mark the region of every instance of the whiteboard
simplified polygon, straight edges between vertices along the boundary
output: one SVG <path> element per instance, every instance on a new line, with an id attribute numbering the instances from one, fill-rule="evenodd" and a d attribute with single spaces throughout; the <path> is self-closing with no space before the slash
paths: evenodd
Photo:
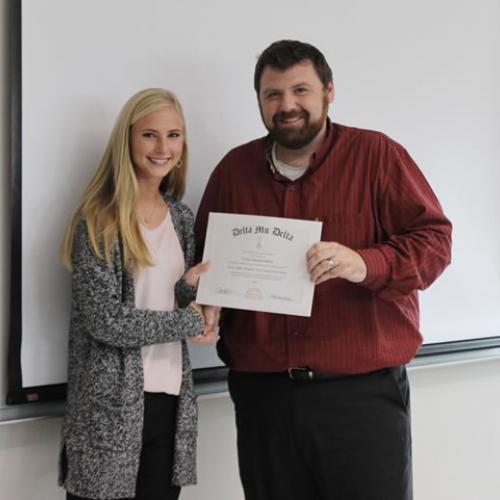
<path id="1" fill-rule="evenodd" d="M 263 1 L 239 2 L 227 0 L 168 2 L 161 0 L 22 0 L 22 370 L 24 387 L 65 382 L 70 278 L 58 261 L 58 248 L 71 211 L 96 168 L 120 108 L 132 93 L 147 87 L 163 87 L 173 90 L 182 102 L 186 116 L 190 154 L 190 171 L 185 201 L 195 212 L 211 170 L 230 148 L 265 134 L 253 89 L 253 69 L 259 53 L 272 42 L 286 37 L 306 41 L 322 49 L 333 70 L 337 93 L 329 116 L 338 123 L 383 131 L 406 147 L 426 175 L 454 226 L 453 264 L 429 290 L 421 294 L 421 328 L 426 344 L 500 336 L 500 232 L 497 225 L 500 208 L 500 1 L 426 0 L 415 2 L 396 0 Z M 213 349 L 202 347 L 192 352 L 194 366 L 200 368 L 220 365 Z"/>

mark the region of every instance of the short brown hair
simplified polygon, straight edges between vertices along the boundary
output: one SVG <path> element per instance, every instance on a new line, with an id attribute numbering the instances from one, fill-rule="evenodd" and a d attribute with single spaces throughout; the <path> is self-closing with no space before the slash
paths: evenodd
<path id="1" fill-rule="evenodd" d="M 266 66 L 270 66 L 279 70 L 285 70 L 301 62 L 308 60 L 312 62 L 316 72 L 324 87 L 333 81 L 332 71 L 323 54 L 315 47 L 307 43 L 293 40 L 281 40 L 273 43 L 263 51 L 258 60 L 255 67 L 254 78 L 254 87 L 258 95 L 260 88 L 260 81 L 263 70 Z"/>

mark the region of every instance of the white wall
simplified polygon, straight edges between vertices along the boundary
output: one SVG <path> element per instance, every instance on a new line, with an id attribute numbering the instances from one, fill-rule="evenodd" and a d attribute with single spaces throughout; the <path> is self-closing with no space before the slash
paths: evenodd
<path id="1" fill-rule="evenodd" d="M 500 396 L 500 360 L 411 370 L 413 417 L 415 500 L 497 500 L 500 496 Z M 56 485 L 56 465 L 60 426 L 60 419 L 47 420 L 0 426 L 0 500 L 57 500 L 65 497 Z M 182 500 L 242 500 L 235 457 L 235 433 L 231 403 L 226 396 L 200 401 L 200 439 L 199 486 L 185 489 Z M 8 208 L 8 86 L 4 83 L 8 76 L 6 35 L 7 31 L 6 6 L 8 0 L 0 0 L 0 151 L 0 328 L 0 406 L 5 398 L 5 375 L 8 308 L 8 259 L 9 255 Z"/>
<path id="2" fill-rule="evenodd" d="M 454 225 L 453 264 L 422 297 L 422 328 L 427 343 L 496 336 L 500 331 L 500 231 L 488 230 L 496 226 L 500 205 L 497 189 L 500 184 L 500 57 L 500 1 L 482 0 L 479 6 L 467 0 L 421 0 L 413 3 L 396 0 L 317 0 L 305 9 L 301 0 L 204 1 L 168 2 L 161 0 L 90 0 L 71 2 L 63 0 L 23 0 L 23 108 L 22 153 L 23 157 L 22 298 L 23 342 L 21 352 L 23 382 L 26 387 L 66 381 L 67 324 L 70 305 L 70 278 L 56 258 L 67 217 L 98 162 L 117 110 L 128 95 L 141 88 L 158 85 L 176 90 L 184 106 L 190 142 L 190 176 L 185 201 L 195 210 L 212 167 L 230 147 L 264 133 L 251 85 L 254 58 L 268 42 L 283 37 L 297 37 L 319 45 L 333 66 L 336 83 L 336 98 L 329 115 L 337 122 L 381 130 L 403 144 L 421 167 Z M 491 271 L 475 274 L 475 286 L 470 287 L 470 263 L 475 261 L 480 247 L 482 267 Z M 196 366 L 211 366 L 211 349 L 199 347 Z"/>
<path id="3" fill-rule="evenodd" d="M 413 449 L 414 460 L 415 500 L 498 500 L 500 496 L 500 399 L 500 359 L 494 361 L 412 370 L 410 374 L 412 397 Z"/>

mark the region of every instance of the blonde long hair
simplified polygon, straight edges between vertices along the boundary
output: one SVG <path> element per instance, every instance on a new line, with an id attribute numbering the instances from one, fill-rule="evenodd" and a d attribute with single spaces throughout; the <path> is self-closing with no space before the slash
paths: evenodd
<path id="1" fill-rule="evenodd" d="M 111 261 L 112 250 L 119 234 L 123 245 L 123 257 L 126 268 L 130 270 L 140 266 L 152 266 L 149 253 L 140 232 L 136 209 L 138 201 L 138 186 L 130 150 L 130 129 L 138 120 L 162 107 L 172 107 L 178 112 L 183 124 L 184 146 L 178 168 L 173 168 L 160 184 L 160 191 L 169 194 L 176 200 L 180 200 L 185 191 L 188 162 L 188 151 L 186 139 L 185 120 L 180 103 L 173 93 L 163 89 L 153 88 L 141 91 L 132 96 L 123 107 L 117 119 L 102 159 L 96 172 L 76 207 L 65 233 L 61 248 L 61 260 L 68 269 L 72 271 L 72 261 L 71 257 L 76 229 L 82 217 L 85 219 L 92 250 L 97 257 Z"/>

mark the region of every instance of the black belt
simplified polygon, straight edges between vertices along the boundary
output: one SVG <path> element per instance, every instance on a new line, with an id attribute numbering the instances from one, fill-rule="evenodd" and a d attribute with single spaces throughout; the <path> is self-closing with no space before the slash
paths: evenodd
<path id="1" fill-rule="evenodd" d="M 349 378 L 357 375 L 353 374 L 338 374 L 319 372 L 314 371 L 307 367 L 297 367 L 293 368 L 288 368 L 288 376 L 291 380 L 298 381 L 310 382 L 324 380 L 331 380 L 338 379 Z"/>

